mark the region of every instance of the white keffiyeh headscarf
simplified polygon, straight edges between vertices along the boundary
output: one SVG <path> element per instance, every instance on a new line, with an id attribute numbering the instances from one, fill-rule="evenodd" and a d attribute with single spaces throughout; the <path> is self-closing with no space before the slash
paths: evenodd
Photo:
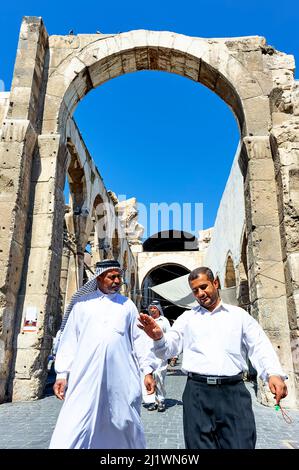
<path id="1" fill-rule="evenodd" d="M 164 313 L 161 305 L 159 301 L 158 300 L 154 300 L 149 304 L 148 309 L 149 315 L 150 313 L 150 308 L 152 307 L 156 307 L 159 311 L 162 317 L 163 315 L 164 317 Z"/>
<path id="2" fill-rule="evenodd" d="M 96 291 L 98 287 L 97 278 L 106 271 L 111 270 L 117 270 L 122 273 L 122 268 L 121 270 L 120 263 L 116 260 L 104 260 L 96 263 L 96 268 L 95 272 L 94 277 L 90 280 L 77 291 L 72 297 L 65 311 L 61 324 L 60 328 L 53 342 L 52 354 L 55 356 L 58 348 L 59 343 L 59 339 L 64 329 L 71 311 L 74 306 L 79 300 L 83 296 L 91 292 Z"/>

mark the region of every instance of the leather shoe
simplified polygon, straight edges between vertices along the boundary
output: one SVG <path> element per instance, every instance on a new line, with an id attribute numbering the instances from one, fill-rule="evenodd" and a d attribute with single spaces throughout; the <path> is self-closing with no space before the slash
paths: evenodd
<path id="1" fill-rule="evenodd" d="M 164 402 L 160 402 L 158 405 L 157 410 L 159 412 L 164 412 L 166 409 L 165 403 Z"/>
<path id="2" fill-rule="evenodd" d="M 158 407 L 159 406 L 155 403 L 153 403 L 149 405 L 147 409 L 149 411 L 153 411 L 157 409 Z"/>

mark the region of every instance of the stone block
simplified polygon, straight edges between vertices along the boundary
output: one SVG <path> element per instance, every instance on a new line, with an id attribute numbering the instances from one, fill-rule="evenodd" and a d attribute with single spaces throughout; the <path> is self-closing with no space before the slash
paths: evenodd
<path id="1" fill-rule="evenodd" d="M 62 74 L 63 75 L 66 87 L 67 88 L 72 81 L 83 71 L 86 66 L 78 57 L 74 56 L 64 65 L 63 70 L 64 71 L 60 70 L 60 74 Z"/>
<path id="2" fill-rule="evenodd" d="M 244 137 L 243 141 L 246 147 L 248 160 L 249 159 L 265 159 L 269 158 L 270 159 L 272 158 L 271 153 L 270 141 L 268 136 L 255 136 L 253 137 Z"/>
<path id="3" fill-rule="evenodd" d="M 109 63 L 109 67 L 108 71 L 110 79 L 113 78 L 117 77 L 122 74 L 124 73 L 122 67 L 122 62 L 121 55 L 117 55 L 116 57 L 110 58 Z"/>
<path id="4" fill-rule="evenodd" d="M 124 73 L 128 73 L 135 72 L 136 70 L 136 68 L 135 51 L 130 50 L 132 51 L 127 51 L 123 53 L 122 53 L 121 57 L 122 61 L 122 68 Z"/>
<path id="5" fill-rule="evenodd" d="M 273 127 L 277 127 L 282 126 L 289 121 L 290 116 L 288 113 L 280 112 L 273 112 L 272 115 L 272 121 Z"/>
<path id="6" fill-rule="evenodd" d="M 173 44 L 172 47 L 173 49 L 184 53 L 188 52 L 194 40 L 194 38 L 180 34 L 176 34 L 174 38 Z"/>
<path id="7" fill-rule="evenodd" d="M 275 178 L 274 169 L 274 164 L 272 160 L 268 158 L 264 158 L 266 159 L 250 159 L 248 163 L 248 169 L 249 175 L 252 181 L 266 181 L 273 182 Z"/>
<path id="8" fill-rule="evenodd" d="M 185 67 L 184 71 L 184 75 L 188 78 L 189 78 L 197 82 L 198 82 L 199 78 L 200 60 L 196 60 L 188 57 L 186 57 Z"/>
<path id="9" fill-rule="evenodd" d="M 252 282 L 254 282 L 257 296 L 257 299 L 277 299 L 286 295 L 285 284 L 285 280 L 282 262 L 269 261 L 255 258 L 255 263 L 253 275 L 250 284 L 252 287 Z"/>
<path id="10" fill-rule="evenodd" d="M 18 379 L 30 379 L 32 372 L 32 367 L 40 352 L 38 349 L 33 349 L 27 348 L 29 349 L 19 349 L 18 352 L 15 367 L 15 378 Z"/>
<path id="11" fill-rule="evenodd" d="M 47 134 L 54 133 L 58 133 L 58 123 L 66 122 L 62 119 L 67 119 L 71 115 L 71 111 L 69 110 L 68 105 L 71 105 L 71 102 L 66 103 L 63 99 L 59 97 L 55 97 L 47 95 L 45 104 L 43 126 L 43 133 Z"/>
<path id="12" fill-rule="evenodd" d="M 65 79 L 63 75 L 59 73 L 55 73 L 50 76 L 50 77 L 47 84 L 47 98 L 52 98 L 52 100 L 59 99 L 61 100 L 64 96 L 69 85 L 69 84 Z"/>
<path id="13" fill-rule="evenodd" d="M 15 196 L 18 189 L 18 179 L 20 175 L 20 173 L 14 169 L 3 169 L 1 170 L 0 179 L 0 185 L 1 201 L 4 201 L 11 202 L 15 200 Z"/>
<path id="14" fill-rule="evenodd" d="M 52 231 L 53 217 L 51 211 L 53 212 L 53 195 L 49 196 L 47 201 L 48 203 L 48 212 L 40 213 L 36 213 L 33 219 L 32 224 L 31 247 L 38 248 L 45 248 L 45 251 L 51 247 L 52 237 Z M 47 211 L 47 206 L 43 208 Z M 44 206 L 46 206 L 46 202 L 44 202 Z"/>
<path id="15" fill-rule="evenodd" d="M 56 49 L 57 50 L 61 49 L 70 51 L 68 50 L 78 49 L 80 45 L 82 47 L 80 43 L 82 36 L 83 35 L 67 35 L 63 36 L 59 35 L 53 35 L 49 36 L 49 48 L 54 49 L 53 54 L 57 53 Z M 95 35 L 91 35 L 89 36 L 95 37 Z"/>
<path id="16" fill-rule="evenodd" d="M 55 73 L 59 72 L 59 68 L 64 66 L 64 62 L 69 58 L 73 56 L 70 53 L 70 49 L 66 48 L 50 48 L 50 52 L 49 73 L 49 77 L 50 77 Z"/>
<path id="17" fill-rule="evenodd" d="M 101 84 L 109 80 L 109 68 L 107 65 L 107 59 L 103 59 L 90 66 L 88 71 L 94 87 L 95 88 Z"/>
<path id="18" fill-rule="evenodd" d="M 98 39 L 97 41 L 83 48 L 83 49 L 79 56 L 80 60 L 88 67 L 89 67 L 95 64 L 99 61 L 102 60 L 106 60 L 108 55 L 107 40 L 103 39 L 103 40 Z"/>
<path id="19" fill-rule="evenodd" d="M 282 53 L 276 51 L 276 53 L 271 55 L 267 54 L 263 55 L 263 60 L 265 69 L 273 70 L 282 69 L 295 70 L 295 62 L 294 57 L 295 56 Z"/>
<path id="20" fill-rule="evenodd" d="M 178 74 L 182 76 L 186 75 L 185 74 L 185 59 L 184 55 L 180 52 L 172 50 L 171 52 L 170 59 L 170 72 Z"/>
<path id="21" fill-rule="evenodd" d="M 13 228 L 13 239 L 21 246 L 23 246 L 26 233 L 28 215 L 26 210 L 24 209 L 18 208 L 14 216 L 11 220 L 14 223 Z"/>
<path id="22" fill-rule="evenodd" d="M 268 134 L 270 128 L 271 120 L 270 113 L 269 98 L 265 96 L 258 96 L 250 98 L 244 100 L 243 103 L 244 110 L 247 128 L 247 135 L 251 134 L 255 136 L 264 136 Z M 240 93 L 240 94 L 242 98 L 242 94 Z M 239 87 L 236 88 L 239 90 Z"/>
<path id="23" fill-rule="evenodd" d="M 218 80 L 219 75 L 217 71 L 209 65 L 202 61 L 201 62 L 199 79 L 200 83 L 201 83 L 209 88 L 209 89 L 214 90 L 217 82 Z"/>
<path id="24" fill-rule="evenodd" d="M 263 92 L 259 84 L 247 70 L 234 58 L 230 57 L 230 58 L 227 62 L 225 76 L 229 82 L 233 84 L 238 93 L 240 97 L 245 103 L 249 100 L 254 99 L 254 107 L 262 107 L 259 103 L 258 97 L 262 97 Z"/>
<path id="25" fill-rule="evenodd" d="M 48 248 L 46 251 L 44 247 L 47 242 L 47 240 L 43 242 L 43 247 L 38 247 L 32 246 L 30 252 L 28 265 L 28 269 L 26 279 L 26 285 L 25 289 L 26 295 L 39 294 L 43 295 L 47 292 L 48 284 L 49 268 L 51 260 L 51 252 Z"/>
<path id="26" fill-rule="evenodd" d="M 273 83 L 272 78 L 269 74 L 264 71 L 257 71 L 257 70 L 252 72 L 251 73 L 253 77 L 258 83 L 262 91 L 263 96 L 264 95 L 270 95 L 271 92 L 273 88 Z"/>
<path id="27" fill-rule="evenodd" d="M 257 226 L 255 230 L 251 232 L 250 239 L 254 253 L 254 257 L 258 260 L 278 262 L 282 260 L 281 244 L 280 239 L 278 227 L 274 228 L 271 226 Z"/>
<path id="28" fill-rule="evenodd" d="M 193 56 L 207 62 L 209 61 L 209 56 L 210 46 L 206 40 L 198 38 L 193 38 L 193 39 L 187 51 L 186 51 L 188 55 Z"/>
<path id="29" fill-rule="evenodd" d="M 281 69 L 283 70 L 277 70 L 273 71 L 273 78 L 274 86 L 278 88 L 289 89 L 291 89 L 294 83 L 294 76 L 292 71 L 287 70 Z"/>
<path id="30" fill-rule="evenodd" d="M 279 340 L 281 335 L 286 335 L 288 330 L 287 307 L 286 300 L 285 296 L 280 298 L 259 298 L 256 303 L 256 307 L 258 310 L 258 320 L 260 324 L 266 333 L 272 335 L 274 342 L 279 344 Z"/>
<path id="31" fill-rule="evenodd" d="M 12 295 L 16 295 L 18 292 L 20 284 L 20 275 L 22 270 L 25 252 L 25 246 L 18 244 L 15 240 L 11 240 L 10 245 L 10 249 L 8 253 L 6 249 L 4 253 L 0 253 L 0 264 L 2 268 L 0 275 L 0 287 L 5 294 L 9 291 Z"/>
<path id="32" fill-rule="evenodd" d="M 279 220 L 278 219 L 278 209 L 277 204 L 275 187 L 274 186 L 274 181 L 269 188 L 266 187 L 265 182 L 261 181 L 255 181 L 250 183 L 250 194 L 246 189 L 245 194 L 245 198 L 249 203 L 251 208 L 250 212 L 247 212 L 248 221 L 251 225 L 256 227 L 268 225 L 274 227 L 272 228 L 278 227 Z"/>
<path id="33" fill-rule="evenodd" d="M 299 254 L 298 252 L 296 253 L 290 253 L 288 254 L 287 263 L 290 271 L 291 277 L 291 281 L 295 283 L 298 289 L 299 287 Z"/>
<path id="34" fill-rule="evenodd" d="M 141 49 L 136 49 L 135 55 L 136 59 L 136 69 L 139 70 L 148 70 L 149 68 L 149 63 L 148 52 L 147 48 L 139 48 Z M 170 59 L 169 61 L 169 68 L 167 69 L 169 72 L 170 68 Z M 160 53 L 159 55 L 159 59 L 162 57 L 162 52 L 160 58 Z M 167 70 L 165 69 L 163 68 L 163 70 Z M 165 54 L 163 55 L 164 57 L 165 55 Z"/>
<path id="35" fill-rule="evenodd" d="M 35 141 L 36 135 L 34 130 L 31 125 L 30 121 L 26 119 L 5 119 L 3 122 L 1 136 L 1 141 L 7 143 L 13 143 L 17 142 L 19 143 L 23 143 L 25 139 L 29 138 Z"/>
<path id="36" fill-rule="evenodd" d="M 161 48 L 156 51 L 155 51 L 151 48 L 148 53 L 149 67 L 150 69 L 155 70 L 160 70 L 168 72 L 171 72 L 171 61 L 172 51 L 168 49 L 161 49 Z M 137 68 L 141 67 L 140 66 L 139 63 L 135 62 L 137 63 Z M 154 51 L 156 55 L 154 57 Z"/>

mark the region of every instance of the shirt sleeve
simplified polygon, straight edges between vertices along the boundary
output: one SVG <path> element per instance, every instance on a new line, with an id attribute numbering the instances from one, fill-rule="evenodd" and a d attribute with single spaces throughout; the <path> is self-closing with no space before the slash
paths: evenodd
<path id="1" fill-rule="evenodd" d="M 266 382 L 271 375 L 279 375 L 284 381 L 287 377 L 283 371 L 277 355 L 269 339 L 260 325 L 254 318 L 244 311 L 244 341 L 248 352 L 248 356 L 253 366 L 257 370 L 258 376 Z"/>
<path id="2" fill-rule="evenodd" d="M 183 348 L 184 336 L 184 332 L 186 324 L 187 316 L 190 311 L 186 311 L 181 315 L 180 315 L 167 332 L 163 334 L 163 336 L 160 340 L 154 341 L 154 349 L 155 353 L 159 358 L 164 359 L 168 359 L 178 355 L 182 352 Z"/>
<path id="3" fill-rule="evenodd" d="M 159 364 L 158 360 L 154 352 L 153 341 L 144 331 L 137 326 L 138 322 L 138 313 L 137 309 L 133 303 L 132 314 L 132 339 L 133 347 L 137 357 L 138 363 L 143 374 L 146 375 L 153 372 L 157 368 Z"/>
<path id="4" fill-rule="evenodd" d="M 166 333 L 171 329 L 170 323 L 169 322 L 167 318 L 165 317 L 163 317 L 163 332 Z"/>
<path id="5" fill-rule="evenodd" d="M 77 326 L 76 316 L 77 305 L 75 305 L 71 311 L 68 320 L 64 329 L 61 335 L 57 352 L 55 362 L 55 370 L 57 375 L 56 378 L 59 379 L 67 379 L 74 359 L 77 347 L 79 334 L 79 330 Z"/>

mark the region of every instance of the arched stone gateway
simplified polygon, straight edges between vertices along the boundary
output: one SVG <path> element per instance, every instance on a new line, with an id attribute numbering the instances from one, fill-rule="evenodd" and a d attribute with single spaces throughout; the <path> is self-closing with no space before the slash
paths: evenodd
<path id="1" fill-rule="evenodd" d="M 299 397 L 296 393 L 299 370 L 298 338 L 299 280 L 298 228 L 299 222 L 298 150 L 299 146 L 298 118 L 299 112 L 299 92 L 293 75 L 294 57 L 279 52 L 267 45 L 263 37 L 207 39 L 186 36 L 169 32 L 141 31 L 107 35 L 48 36 L 41 18 L 25 17 L 22 24 L 11 91 L 1 106 L 2 122 L 0 152 L 1 227 L 0 276 L 0 344 L 1 352 L 0 399 L 32 399 L 41 396 L 45 374 L 45 364 L 51 343 L 51 327 L 57 311 L 62 252 L 62 239 L 64 216 L 63 188 L 69 155 L 67 139 L 76 105 L 90 90 L 115 77 L 140 70 L 159 70 L 182 75 L 207 86 L 228 104 L 238 120 L 242 150 L 240 160 L 244 181 L 249 282 L 251 310 L 268 334 L 289 376 L 289 395 L 287 404 L 294 407 Z M 26 315 L 36 319 L 35 331 L 21 330 Z M 91 212 L 94 198 L 88 191 L 86 210 Z M 96 176 L 94 171 L 88 175 L 90 180 Z"/>

